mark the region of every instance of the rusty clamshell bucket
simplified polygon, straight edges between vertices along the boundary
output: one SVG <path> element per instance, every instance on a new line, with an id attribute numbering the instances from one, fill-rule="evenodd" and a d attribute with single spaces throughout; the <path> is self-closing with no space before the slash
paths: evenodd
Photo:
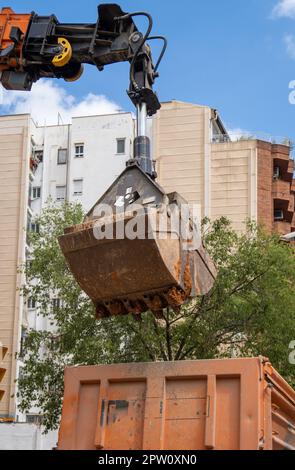
<path id="1" fill-rule="evenodd" d="M 206 294 L 212 288 L 215 277 L 215 268 L 203 246 L 187 208 L 184 217 L 181 207 L 188 207 L 186 203 L 177 193 L 167 194 L 147 175 L 136 164 L 127 168 L 88 214 L 83 224 L 66 229 L 59 242 L 73 275 L 82 289 L 94 302 L 98 318 L 131 313 L 138 314 L 151 310 L 155 315 L 160 315 L 164 307 L 178 308 L 193 296 Z M 185 224 L 190 236 L 180 231 L 181 221 Z"/>

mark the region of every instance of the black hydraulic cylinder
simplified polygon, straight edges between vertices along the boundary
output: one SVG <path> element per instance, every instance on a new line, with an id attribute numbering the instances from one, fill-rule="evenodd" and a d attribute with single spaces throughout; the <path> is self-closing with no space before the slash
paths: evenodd
<path id="1" fill-rule="evenodd" d="M 146 136 L 137 136 L 134 141 L 134 159 L 143 171 L 151 177 L 154 178 L 155 174 L 154 173 L 153 163 L 151 159 L 151 148 L 150 139 Z"/>

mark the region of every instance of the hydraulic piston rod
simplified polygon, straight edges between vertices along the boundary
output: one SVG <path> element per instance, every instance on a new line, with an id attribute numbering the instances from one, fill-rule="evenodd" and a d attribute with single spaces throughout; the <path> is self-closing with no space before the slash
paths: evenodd
<path id="1" fill-rule="evenodd" d="M 137 135 L 134 142 L 134 158 L 144 172 L 150 176 L 150 177 L 155 178 L 155 173 L 153 163 L 151 157 L 151 149 L 150 140 L 147 135 L 147 107 L 146 103 L 137 104 Z"/>
<path id="2" fill-rule="evenodd" d="M 147 108 L 146 103 L 142 103 L 137 105 L 137 137 L 144 136 L 148 135 L 147 134 Z"/>

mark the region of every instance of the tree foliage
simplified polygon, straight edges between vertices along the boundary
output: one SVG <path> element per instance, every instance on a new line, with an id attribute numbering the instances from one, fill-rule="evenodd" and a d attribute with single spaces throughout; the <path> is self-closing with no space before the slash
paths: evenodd
<path id="1" fill-rule="evenodd" d="M 70 273 L 59 247 L 57 239 L 66 226 L 81 222 L 83 214 L 80 206 L 65 204 L 61 209 L 49 205 L 39 218 L 40 233 L 33 235 L 31 242 L 33 261 L 25 266 L 27 282 L 23 290 L 26 297 L 33 298 L 37 303 L 39 315 L 46 317 L 52 331 L 29 330 L 25 342 L 24 366 L 19 384 L 19 396 L 21 408 L 24 412 L 35 405 L 43 412 L 45 429 L 53 429 L 58 426 L 62 403 L 64 367 L 68 366 L 136 362 L 256 356 L 261 355 L 269 357 L 273 365 L 295 386 L 295 366 L 289 363 L 289 344 L 295 337 L 295 259 L 292 247 L 281 242 L 278 237 L 267 235 L 254 224 L 248 223 L 246 234 L 237 234 L 226 219 L 222 218 L 212 223 L 206 219 L 204 226 L 204 238 L 207 248 L 218 267 L 218 276 L 214 287 L 208 295 L 194 299 L 179 312 L 167 308 L 161 321 L 148 312 L 136 320 L 132 315 L 97 321 L 92 303 L 82 292 Z M 62 305 L 54 308 L 51 301 L 54 292 L 62 301 Z"/>

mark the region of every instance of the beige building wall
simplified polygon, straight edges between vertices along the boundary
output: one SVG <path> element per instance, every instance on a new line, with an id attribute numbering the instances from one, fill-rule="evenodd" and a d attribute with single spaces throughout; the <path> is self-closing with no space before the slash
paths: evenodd
<path id="1" fill-rule="evenodd" d="M 211 145 L 211 185 L 210 189 L 211 199 L 211 216 L 213 220 L 226 215 L 232 222 L 234 229 L 238 231 L 245 231 L 245 221 L 248 219 L 257 220 L 257 140 L 244 140 L 242 141 L 223 143 L 216 143 Z"/>
<path id="2" fill-rule="evenodd" d="M 162 108 L 155 118 L 153 123 L 154 155 L 157 163 L 158 181 L 167 192 L 177 191 L 191 204 L 197 204 L 201 207 L 198 215 L 202 218 L 208 216 L 213 220 L 225 215 L 231 220 L 235 229 L 239 231 L 245 231 L 245 223 L 247 219 L 257 220 L 257 140 L 246 140 L 234 142 L 212 143 L 213 127 L 216 120 L 216 111 L 208 107 L 174 101 L 167 103 L 163 103 Z"/>
<path id="3" fill-rule="evenodd" d="M 7 371 L 4 378 L 4 386 L 5 394 L 0 404 L 0 416 L 13 416 L 15 412 L 15 399 L 10 397 L 14 394 L 15 387 L 16 367 L 15 354 L 18 350 L 21 323 L 20 319 L 22 304 L 17 288 L 21 285 L 22 280 L 17 268 L 23 261 L 25 256 L 25 233 L 24 229 L 26 225 L 29 176 L 30 126 L 30 119 L 28 115 L 18 115 L 14 116 L 0 116 L 0 123 L 0 342 L 9 349 L 4 362 Z"/>
<path id="4" fill-rule="evenodd" d="M 161 110 L 154 119 L 153 131 L 154 156 L 157 162 L 158 182 L 164 187 L 167 192 L 177 191 L 191 204 L 200 204 L 203 209 L 202 217 L 209 205 L 208 194 L 210 151 L 210 124 L 211 108 L 175 101 L 166 103 L 163 103 Z"/>

